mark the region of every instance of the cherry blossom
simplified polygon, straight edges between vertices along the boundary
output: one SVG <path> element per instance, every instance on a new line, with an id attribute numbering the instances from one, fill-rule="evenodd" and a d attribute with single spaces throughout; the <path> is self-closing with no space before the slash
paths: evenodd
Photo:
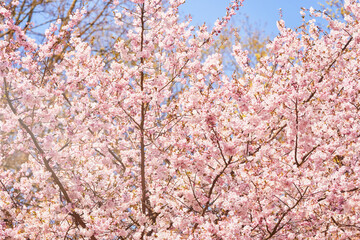
<path id="1" fill-rule="evenodd" d="M 1 138 L 0 165 L 0 236 L 5 239 L 94 239 L 352 239 L 360 237 L 359 206 L 360 169 L 359 160 L 359 82 L 359 2 L 345 1 L 346 16 L 344 21 L 335 20 L 313 9 L 300 13 L 322 18 L 330 23 L 328 29 L 320 29 L 314 20 L 304 21 L 298 29 L 288 29 L 284 20 L 278 20 L 279 35 L 267 44 L 268 54 L 254 66 L 249 65 L 248 54 L 237 42 L 233 47 L 233 56 L 243 73 L 230 76 L 224 69 L 223 58 L 220 54 L 203 55 L 243 1 L 232 1 L 225 16 L 211 28 L 191 26 L 191 20 L 181 22 L 177 9 L 185 1 L 133 0 L 128 8 L 118 8 L 113 23 L 125 27 L 117 18 L 127 15 L 132 21 L 126 35 L 112 46 L 115 55 L 97 56 L 86 41 L 78 36 L 76 26 L 85 13 L 84 9 L 76 11 L 65 27 L 59 21 L 46 31 L 46 40 L 41 45 L 28 37 L 23 29 L 15 24 L 7 7 L 0 3 L 1 31 L 11 30 L 14 34 L 0 39 L 0 83 L 1 89 L 0 128 Z M 7 162 L 15 154 L 24 154 L 24 161 L 16 167 Z"/>

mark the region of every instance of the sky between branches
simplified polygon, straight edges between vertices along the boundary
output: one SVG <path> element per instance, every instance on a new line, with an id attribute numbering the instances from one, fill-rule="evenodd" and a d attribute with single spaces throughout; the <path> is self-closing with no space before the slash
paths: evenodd
<path id="1" fill-rule="evenodd" d="M 312 7 L 316 9 L 320 9 L 319 3 L 325 3 L 325 0 L 245 0 L 243 8 L 242 6 L 238 13 L 240 14 L 249 16 L 250 23 L 257 23 L 264 27 L 265 34 L 272 36 L 276 36 L 278 32 L 276 25 L 276 21 L 279 20 L 279 9 L 282 9 L 283 18 L 285 21 L 287 27 L 293 28 L 301 25 L 301 16 L 299 12 L 301 7 L 309 8 Z M 225 15 L 226 8 L 229 4 L 230 0 L 187 0 L 185 4 L 181 6 L 180 11 L 181 15 L 186 15 L 191 14 L 192 16 L 194 25 L 198 25 L 205 22 L 211 26 L 217 18 L 220 18 Z"/>

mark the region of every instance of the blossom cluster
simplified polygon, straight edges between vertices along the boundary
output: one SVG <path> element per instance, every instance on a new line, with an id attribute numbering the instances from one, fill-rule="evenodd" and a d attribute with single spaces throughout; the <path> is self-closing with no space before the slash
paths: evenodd
<path id="1" fill-rule="evenodd" d="M 346 15 L 343 21 L 331 19 L 312 10 L 302 13 L 324 18 L 330 24 L 326 33 L 309 20 L 296 30 L 286 28 L 283 20 L 278 21 L 279 35 L 266 45 L 268 53 L 254 66 L 249 65 L 248 54 L 237 42 L 233 47 L 233 57 L 243 73 L 229 77 L 223 67 L 223 56 L 218 53 L 203 55 L 243 1 L 234 1 L 227 10 L 226 16 L 217 22 L 211 32 L 204 26 L 197 29 L 179 18 L 178 7 L 185 1 L 133 0 L 127 7 L 115 12 L 115 24 L 128 28 L 125 35 L 112 46 L 113 56 L 95 54 L 88 43 L 77 35 L 76 24 L 82 20 L 85 10 L 77 10 L 64 26 L 59 21 L 47 30 L 45 43 L 37 44 L 12 18 L 11 9 L 0 3 L 0 32 L 10 32 L 0 40 L 0 239 L 15 239 L 104 239 L 356 239 L 360 237 L 360 147 L 359 58 L 360 27 L 359 22 L 360 4 L 355 1 L 347 0 L 344 7 Z M 25 156 L 17 167 L 8 163 L 17 155 Z M 125 15 L 133 22 L 125 24 L 119 20 Z"/>

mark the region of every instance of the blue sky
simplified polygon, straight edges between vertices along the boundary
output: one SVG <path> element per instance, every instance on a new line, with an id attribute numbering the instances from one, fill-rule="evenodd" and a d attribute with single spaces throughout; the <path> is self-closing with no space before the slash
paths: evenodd
<path id="1" fill-rule="evenodd" d="M 287 27 L 293 28 L 301 25 L 301 16 L 299 12 L 301 7 L 310 8 L 311 6 L 316 9 L 320 9 L 320 5 L 317 3 L 324 3 L 326 0 L 245 0 L 242 6 L 238 12 L 241 16 L 245 14 L 249 17 L 250 23 L 258 24 L 263 26 L 266 34 L 272 36 L 276 36 L 278 32 L 276 25 L 276 21 L 279 20 L 279 9 L 282 9 L 283 18 L 285 21 Z M 185 15 L 192 14 L 194 25 L 202 24 L 205 22 L 210 26 L 214 23 L 217 18 L 220 18 L 225 15 L 225 11 L 231 0 L 186 0 L 185 4 L 181 6 L 180 13 Z"/>

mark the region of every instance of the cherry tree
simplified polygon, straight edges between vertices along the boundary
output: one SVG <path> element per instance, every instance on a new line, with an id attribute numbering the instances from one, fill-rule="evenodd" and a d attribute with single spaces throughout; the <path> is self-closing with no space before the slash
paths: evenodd
<path id="1" fill-rule="evenodd" d="M 315 24 L 315 19 L 305 23 L 296 31 L 286 28 L 284 21 L 280 20 L 278 26 L 280 33 L 268 46 L 271 55 L 263 58 L 255 68 L 251 69 L 246 64 L 246 56 L 239 46 L 235 46 L 235 57 L 246 73 L 244 80 L 249 93 L 239 97 L 251 103 L 246 107 L 249 112 L 242 117 L 256 124 L 256 130 L 249 130 L 249 140 L 250 156 L 240 174 L 246 173 L 251 188 L 250 193 L 257 193 L 254 197 L 246 196 L 248 202 L 254 204 L 246 207 L 252 236 L 262 238 L 310 238 L 319 239 L 328 238 L 343 239 L 359 237 L 359 223 L 356 211 L 359 199 L 358 186 L 358 150 L 359 125 L 357 121 L 358 115 L 358 61 L 357 57 L 359 4 L 354 1 L 346 1 L 345 7 L 349 13 L 345 18 L 345 22 L 333 20 L 324 13 L 310 9 L 309 14 L 313 17 L 323 17 L 329 24 L 329 33 L 324 33 Z"/>
<path id="2" fill-rule="evenodd" d="M 269 55 L 260 59 L 255 67 L 250 66 L 247 52 L 239 44 L 233 45 L 233 54 L 243 74 L 230 76 L 224 70 L 221 53 L 203 56 L 243 1 L 233 1 L 222 19 L 216 22 L 212 30 L 204 26 L 197 28 L 179 20 L 178 7 L 185 1 L 132 0 L 132 6 L 116 12 L 114 22 L 121 27 L 124 19 L 130 19 L 126 36 L 116 41 L 114 47 L 115 59 L 93 54 L 91 47 L 80 36 L 76 25 L 87 11 L 78 9 L 64 26 L 59 21 L 47 30 L 45 42 L 39 45 L 12 21 L 9 9 L 1 5 L 1 31 L 14 33 L 0 41 L 1 131 L 1 162 L 14 151 L 26 152 L 31 157 L 18 169 L 0 168 L 0 236 L 5 239 L 269 239 L 294 239 L 359 238 L 359 150 L 359 111 L 358 56 L 360 4 L 353 1 L 345 1 L 346 15 L 343 21 L 333 20 L 324 13 L 311 9 L 304 13 L 304 24 L 296 30 L 286 28 L 283 19 L 278 22 L 280 34 L 267 45 Z M 316 26 L 315 20 L 305 21 L 305 14 L 328 20 L 330 32 L 326 33 Z M 68 48 L 50 71 L 46 66 L 46 60 Z"/>

